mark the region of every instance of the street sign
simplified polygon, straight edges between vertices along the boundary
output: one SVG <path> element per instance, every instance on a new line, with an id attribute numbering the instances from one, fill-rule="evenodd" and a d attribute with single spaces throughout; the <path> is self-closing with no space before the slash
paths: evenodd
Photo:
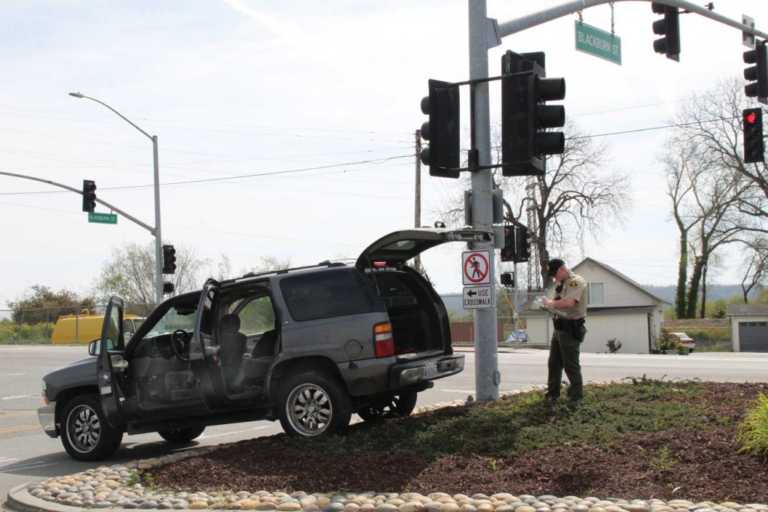
<path id="1" fill-rule="evenodd" d="M 607 60 L 616 64 L 621 65 L 621 42 L 620 37 L 593 26 L 584 23 L 577 20 L 575 23 L 575 45 L 576 49 L 594 56 Z"/>
<path id="2" fill-rule="evenodd" d="M 89 212 L 88 217 L 88 221 L 91 223 L 116 224 L 117 224 L 117 215 L 115 214 L 107 213 Z"/>
<path id="3" fill-rule="evenodd" d="M 466 286 L 463 290 L 463 309 L 472 309 L 489 308 L 493 306 L 494 302 L 490 286 Z"/>
<path id="4" fill-rule="evenodd" d="M 742 31 L 742 39 L 744 46 L 745 46 L 751 49 L 755 49 L 755 35 L 753 34 Z M 754 29 L 755 25 L 755 19 L 747 15 L 742 15 L 742 24 L 751 28 Z"/>
<path id="5" fill-rule="evenodd" d="M 490 284 L 490 255 L 488 250 L 480 250 L 476 251 L 464 251 L 462 254 L 462 263 L 463 285 L 485 285 Z"/>

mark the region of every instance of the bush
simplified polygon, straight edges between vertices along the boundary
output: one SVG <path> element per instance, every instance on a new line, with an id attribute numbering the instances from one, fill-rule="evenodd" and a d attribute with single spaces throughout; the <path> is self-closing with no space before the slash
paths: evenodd
<path id="1" fill-rule="evenodd" d="M 50 323 L 26 324 L 17 324 L 13 322 L 5 320 L 0 322 L 0 344 L 27 344 L 50 343 L 51 336 L 54 324 Z"/>
<path id="2" fill-rule="evenodd" d="M 764 456 L 768 457 L 768 396 L 761 393 L 757 398 L 756 402 L 747 412 L 746 416 L 739 426 L 737 436 L 737 440 L 741 445 L 741 452 L 748 453 L 759 456 Z"/>

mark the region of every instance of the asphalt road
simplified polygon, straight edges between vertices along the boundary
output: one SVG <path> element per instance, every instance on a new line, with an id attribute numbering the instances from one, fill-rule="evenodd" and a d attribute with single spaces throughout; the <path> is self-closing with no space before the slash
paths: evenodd
<path id="1" fill-rule="evenodd" d="M 45 373 L 86 356 L 86 347 L 20 346 L 0 346 L 0 504 L 10 488 L 23 483 L 84 470 L 100 464 L 74 461 L 67 456 L 58 439 L 51 439 L 42 432 L 37 422 L 36 410 L 40 405 L 41 378 Z M 646 375 L 653 378 L 684 379 L 696 378 L 704 380 L 739 382 L 768 380 L 768 354 L 724 353 L 695 353 L 689 356 L 582 354 L 583 375 L 587 381 L 597 382 Z M 501 391 L 511 391 L 545 383 L 547 351 L 526 349 L 499 353 L 499 366 L 502 377 Z M 466 351 L 467 367 L 463 373 L 436 382 L 436 388 L 420 394 L 419 405 L 463 399 L 474 392 L 474 354 Z M 212 427 L 206 430 L 198 444 L 207 445 L 230 442 L 280 432 L 279 423 L 261 421 Z M 124 437 L 122 449 L 108 462 L 115 463 L 157 456 L 169 452 L 167 446 L 156 433 Z"/>

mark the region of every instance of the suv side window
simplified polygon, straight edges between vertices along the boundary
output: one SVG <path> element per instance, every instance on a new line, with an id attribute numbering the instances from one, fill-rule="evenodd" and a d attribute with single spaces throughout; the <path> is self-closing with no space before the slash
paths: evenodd
<path id="1" fill-rule="evenodd" d="M 247 336 L 251 336 L 275 329 L 275 320 L 272 302 L 269 296 L 265 295 L 254 298 L 249 298 L 243 299 L 232 304 L 228 309 L 228 313 L 237 312 L 240 319 L 240 331 Z"/>
<path id="2" fill-rule="evenodd" d="M 295 321 L 306 321 L 333 317 L 368 313 L 373 311 L 373 298 L 361 276 L 355 270 L 340 270 L 338 271 L 328 271 L 287 277 L 280 281 L 280 287 L 289 311 Z"/>

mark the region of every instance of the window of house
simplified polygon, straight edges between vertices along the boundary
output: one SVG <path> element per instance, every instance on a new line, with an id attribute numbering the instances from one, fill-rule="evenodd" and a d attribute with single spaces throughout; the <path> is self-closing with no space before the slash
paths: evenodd
<path id="1" fill-rule="evenodd" d="M 604 290 L 604 283 L 589 283 L 588 288 L 588 305 L 602 305 L 605 303 Z"/>

